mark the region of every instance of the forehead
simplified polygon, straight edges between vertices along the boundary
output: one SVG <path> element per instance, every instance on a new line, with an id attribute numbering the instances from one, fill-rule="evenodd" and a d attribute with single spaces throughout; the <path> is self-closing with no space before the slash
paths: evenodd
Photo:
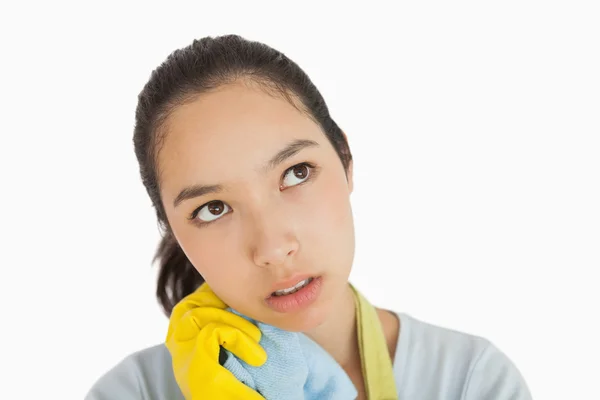
<path id="1" fill-rule="evenodd" d="M 203 95 L 191 102 L 176 108 L 166 121 L 166 136 L 158 155 L 158 165 L 163 189 L 177 190 L 182 185 L 198 183 L 198 181 L 225 181 L 236 178 L 240 168 L 257 168 L 294 139 L 310 139 L 323 144 L 326 138 L 317 124 L 282 97 L 270 95 L 259 89 L 242 84 L 232 84 Z"/>

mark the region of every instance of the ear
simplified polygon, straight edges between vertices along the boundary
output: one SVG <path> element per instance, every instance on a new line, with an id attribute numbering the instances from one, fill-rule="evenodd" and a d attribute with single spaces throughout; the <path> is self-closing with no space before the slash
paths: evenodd
<path id="1" fill-rule="evenodd" d="M 347 178 L 349 186 L 349 190 L 351 194 L 352 193 L 354 184 L 353 183 L 353 161 L 352 159 L 349 163 L 347 173 Z"/>
<path id="2" fill-rule="evenodd" d="M 353 160 L 350 160 L 346 173 L 350 194 L 351 192 L 352 194 L 354 185 L 353 180 Z M 348 150 L 349 148 L 349 144 L 348 139 L 346 134 L 343 130 L 342 133 L 345 139 L 348 144 Z"/>

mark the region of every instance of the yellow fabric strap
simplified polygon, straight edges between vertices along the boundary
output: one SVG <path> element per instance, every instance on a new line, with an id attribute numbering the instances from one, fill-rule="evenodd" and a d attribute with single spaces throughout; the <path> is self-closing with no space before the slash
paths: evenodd
<path id="1" fill-rule="evenodd" d="M 361 294 L 358 290 L 351 285 L 355 295 L 356 313 L 358 333 L 358 340 L 365 388 L 368 400 L 397 400 L 398 398 L 393 370 L 393 366 L 384 334 L 378 315 L 375 309 Z"/>

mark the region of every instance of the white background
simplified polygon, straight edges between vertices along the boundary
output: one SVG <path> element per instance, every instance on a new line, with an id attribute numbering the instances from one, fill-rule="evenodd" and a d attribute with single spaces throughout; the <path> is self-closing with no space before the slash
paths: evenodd
<path id="1" fill-rule="evenodd" d="M 443 326 L 486 337 L 506 352 L 523 373 L 536 399 L 599 399 L 600 299 L 597 274 L 600 263 L 600 21 L 597 2 L 559 1 L 333 3 L 287 2 L 194 2 L 188 3 L 21 3 L 0 8 L 2 119 L 0 149 L 2 247 L 0 303 L 2 307 L 0 398 L 22 399 L 41 398 L 80 399 L 99 376 L 129 353 L 163 341 L 167 323 L 154 298 L 155 269 L 149 264 L 159 237 L 153 210 L 139 177 L 131 139 L 137 95 L 151 72 L 172 51 L 202 36 L 234 33 L 270 44 L 298 62 L 319 86 L 337 122 L 348 133 L 355 160 L 356 185 L 353 197 L 357 234 L 357 256 L 351 279 L 374 303 Z"/>

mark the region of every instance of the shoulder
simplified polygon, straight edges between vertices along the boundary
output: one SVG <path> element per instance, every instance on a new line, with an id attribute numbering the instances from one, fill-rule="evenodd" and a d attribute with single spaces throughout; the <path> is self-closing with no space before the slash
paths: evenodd
<path id="1" fill-rule="evenodd" d="M 508 399 L 523 400 L 531 398 L 528 388 L 516 366 L 503 352 L 487 339 L 424 322 L 405 314 L 398 313 L 401 325 L 394 366 L 397 387 L 405 398 L 425 398 L 451 400 L 490 399 Z M 429 392 L 425 396 L 423 390 Z"/>
<path id="2" fill-rule="evenodd" d="M 183 400 L 183 395 L 178 387 L 172 372 L 170 355 L 165 346 L 162 344 L 141 350 L 127 356 L 97 380 L 86 396 L 84 400 L 111 400 L 116 398 L 126 400 L 168 400 Z"/>

